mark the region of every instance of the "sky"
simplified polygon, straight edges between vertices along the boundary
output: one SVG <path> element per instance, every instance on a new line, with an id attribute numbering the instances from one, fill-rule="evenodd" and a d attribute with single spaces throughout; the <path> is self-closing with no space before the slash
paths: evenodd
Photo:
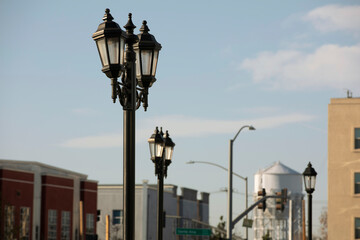
<path id="1" fill-rule="evenodd" d="M 128 13 L 132 13 L 137 33 L 143 20 L 147 20 L 150 31 L 162 45 L 155 82 L 149 91 L 149 106 L 146 112 L 141 108 L 136 112 L 136 182 L 141 184 L 144 179 L 155 184 L 156 179 L 147 141 L 157 125 L 169 130 L 170 136 L 176 144 L 166 183 L 210 193 L 210 223 L 216 225 L 221 215 L 226 216 L 226 194 L 223 190 L 227 185 L 227 173 L 218 167 L 202 164 L 185 164 L 189 161 L 208 161 L 227 167 L 229 156 L 229 142 L 243 125 L 253 125 L 257 131 L 242 130 L 234 144 L 233 171 L 249 179 L 249 193 L 253 191 L 254 173 L 279 161 L 302 174 L 310 160 L 318 174 L 316 189 L 313 195 L 313 221 L 315 234 L 321 209 L 327 206 L 327 108 L 331 98 L 344 98 L 350 90 L 354 97 L 360 97 L 360 3 L 356 1 L 309 1 L 204 1 L 108 1 L 75 1 L 1 0 L 0 5 L 0 26 L 3 33 L 0 39 L 0 158 L 6 159 L 36 161 L 87 174 L 89 179 L 98 180 L 99 184 L 122 183 L 122 152 L 123 114 L 121 104 L 112 104 L 110 80 L 101 72 L 101 65 L 95 43 L 91 37 L 101 22 L 105 8 L 110 8 L 114 20 L 121 26 L 126 25 Z M 234 217 L 242 212 L 245 205 L 244 181 L 234 178 Z M 236 225 L 236 232 L 244 235 L 243 227 Z"/>

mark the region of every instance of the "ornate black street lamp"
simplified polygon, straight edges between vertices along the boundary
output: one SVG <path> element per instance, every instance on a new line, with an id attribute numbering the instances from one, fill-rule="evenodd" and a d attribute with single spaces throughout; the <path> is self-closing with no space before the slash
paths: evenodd
<path id="1" fill-rule="evenodd" d="M 157 211 L 158 209 L 157 216 L 157 240 L 163 240 L 163 228 L 164 224 L 163 219 L 164 221 L 163 214 L 163 185 L 164 177 L 167 178 L 167 167 L 171 164 L 173 151 L 175 145 L 169 136 L 168 131 L 164 134 L 161 127 L 160 133 L 157 126 L 155 130 L 148 140 L 149 143 L 151 159 L 155 165 L 155 174 L 158 178 L 158 202 Z"/>
<path id="2" fill-rule="evenodd" d="M 114 21 L 109 9 L 105 9 L 104 22 L 99 25 L 97 30 L 92 37 L 96 42 L 102 65 L 102 70 L 111 80 L 113 103 L 118 98 L 124 112 L 123 123 L 123 197 L 124 195 L 123 208 L 124 213 L 123 220 L 124 226 L 123 239 L 128 240 L 133 240 L 135 236 L 135 141 L 135 111 L 140 107 L 141 102 L 146 112 L 148 105 L 148 90 L 155 81 L 155 76 L 159 53 L 161 46 L 155 39 L 153 35 L 149 34 L 149 29 L 145 20 L 140 30 L 140 34 L 134 35 L 135 26 L 132 21 L 132 14 L 129 12 L 129 18 L 127 23 L 124 27 L 126 32 L 122 31 L 119 25 Z M 121 77 L 121 82 L 117 82 L 119 77 Z"/>
<path id="3" fill-rule="evenodd" d="M 312 166 L 310 162 L 309 162 L 307 167 L 303 173 L 303 174 L 305 189 L 308 194 L 308 239 L 311 240 L 312 238 L 312 193 L 313 193 L 315 189 L 316 177 L 317 173 L 313 167 L 312 169 Z"/>

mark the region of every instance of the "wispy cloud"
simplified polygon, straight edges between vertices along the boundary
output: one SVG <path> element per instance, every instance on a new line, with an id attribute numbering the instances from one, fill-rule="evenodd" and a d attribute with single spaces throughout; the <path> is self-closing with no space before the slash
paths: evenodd
<path id="1" fill-rule="evenodd" d="M 335 31 L 344 30 L 354 32 L 360 32 L 360 5 L 347 6 L 335 5 L 329 5 L 317 8 L 311 11 L 304 16 L 304 20 L 312 23 L 316 29 L 322 32 L 331 32 Z"/>
<path id="2" fill-rule="evenodd" d="M 63 143 L 59 145 L 66 148 L 105 148 L 118 147 L 122 145 L 122 135 L 120 134 L 103 134 L 105 135 L 90 136 L 74 138 L 66 141 Z"/>
<path id="3" fill-rule="evenodd" d="M 251 71 L 253 82 L 265 84 L 269 87 L 277 89 L 310 89 L 329 88 L 342 89 L 347 88 L 356 90 L 360 88 L 359 82 L 360 70 L 360 44 L 352 46 L 343 46 L 328 44 L 317 48 L 314 52 L 308 53 L 295 50 L 282 50 L 275 52 L 260 52 L 257 57 L 243 60 L 239 66 L 240 70 L 246 70 Z"/>
<path id="4" fill-rule="evenodd" d="M 295 113 L 291 114 L 260 118 L 234 121 L 197 118 L 180 115 L 168 116 L 161 116 L 144 120 L 140 123 L 136 138 L 138 142 L 146 141 L 154 129 L 154 126 L 162 126 L 170 130 L 171 136 L 176 136 L 176 138 L 185 137 L 201 137 L 219 134 L 233 133 L 235 131 L 240 127 L 244 125 L 250 124 L 254 125 L 257 129 L 264 129 L 275 128 L 287 124 L 308 122 L 315 118 L 312 115 Z M 104 134 L 104 135 L 80 137 L 68 140 L 61 144 L 62 147 L 71 148 L 105 148 L 118 147 L 122 145 L 122 138 L 121 134 Z"/>

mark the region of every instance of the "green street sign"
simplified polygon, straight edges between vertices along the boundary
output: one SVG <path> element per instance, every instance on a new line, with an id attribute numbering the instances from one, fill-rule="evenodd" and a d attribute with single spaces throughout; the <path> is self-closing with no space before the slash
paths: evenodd
<path id="1" fill-rule="evenodd" d="M 210 236 L 211 234 L 211 230 L 209 229 L 199 229 L 183 228 L 176 228 L 176 234 L 179 235 L 184 235 L 201 236 Z"/>
<path id="2" fill-rule="evenodd" d="M 243 222 L 243 227 L 252 228 L 253 222 L 253 220 L 251 219 L 244 219 Z"/>

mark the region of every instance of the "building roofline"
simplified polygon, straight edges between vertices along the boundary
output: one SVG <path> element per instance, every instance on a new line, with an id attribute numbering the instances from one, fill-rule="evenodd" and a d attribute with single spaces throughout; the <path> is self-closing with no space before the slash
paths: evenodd
<path id="1" fill-rule="evenodd" d="M 71 175 L 81 177 L 79 178 L 87 179 L 88 175 L 65 169 L 63 168 L 57 167 L 43 163 L 35 161 L 14 160 L 6 159 L 0 159 L 0 166 L 1 164 L 1 163 L 14 164 L 18 164 L 33 165 L 54 170 L 61 172 L 63 172 Z M 1 169 L 1 165 L 0 167 Z M 7 167 L 6 165 L 5 167 Z"/>

